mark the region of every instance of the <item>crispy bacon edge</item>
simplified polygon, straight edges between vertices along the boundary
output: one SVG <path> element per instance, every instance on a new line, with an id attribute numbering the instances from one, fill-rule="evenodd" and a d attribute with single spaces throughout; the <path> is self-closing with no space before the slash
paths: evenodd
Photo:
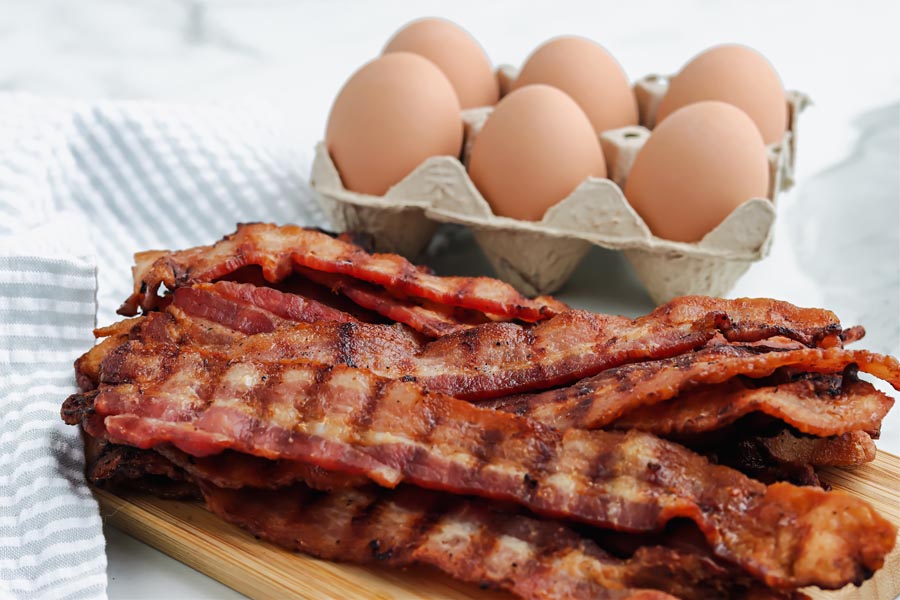
<path id="1" fill-rule="evenodd" d="M 696 412 L 702 409 L 708 417 L 705 422 L 708 428 L 718 428 L 751 411 L 761 411 L 781 419 L 804 432 L 824 436 L 838 435 L 854 430 L 877 430 L 879 423 L 893 404 L 893 399 L 867 383 L 848 378 L 844 389 L 817 391 L 811 382 L 791 382 L 780 387 L 750 389 L 733 379 L 738 376 L 761 378 L 770 376 L 779 369 L 790 367 L 809 373 L 839 373 L 852 366 L 886 380 L 900 390 L 900 363 L 895 358 L 859 350 L 809 348 L 761 352 L 752 347 L 721 344 L 665 359 L 628 364 L 611 369 L 567 387 L 535 394 L 506 397 L 486 402 L 484 406 L 526 416 L 560 429 L 574 427 L 591 429 L 606 427 L 623 417 L 629 426 L 659 433 L 663 430 L 655 426 L 660 414 L 674 414 L 681 406 L 680 416 L 687 420 L 697 419 Z M 702 396 L 702 401 L 691 401 L 692 394 Z M 701 432 L 699 426 L 686 433 Z M 677 427 L 673 416 L 672 427 Z"/>
<path id="2" fill-rule="evenodd" d="M 271 224 L 239 224 L 237 231 L 214 244 L 166 254 L 155 251 L 148 255 L 136 254 L 135 291 L 120 309 L 120 314 L 135 315 L 139 306 L 146 312 L 159 307 L 158 292 L 162 284 L 169 290 L 195 283 L 215 281 L 245 266 L 258 264 L 268 282 L 279 282 L 291 273 L 295 264 L 318 271 L 347 275 L 383 287 L 392 293 L 428 299 L 443 304 L 468 308 L 491 314 L 528 321 L 547 319 L 558 311 L 558 303 L 542 303 L 527 299 L 507 284 L 491 278 L 438 277 L 420 269 L 402 257 L 390 254 L 370 254 L 355 245 L 315 230 L 289 225 L 279 227 Z"/>

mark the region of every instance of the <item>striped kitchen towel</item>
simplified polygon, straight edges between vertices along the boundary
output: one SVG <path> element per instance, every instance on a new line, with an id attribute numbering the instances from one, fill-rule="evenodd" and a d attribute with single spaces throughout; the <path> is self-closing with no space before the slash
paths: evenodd
<path id="1" fill-rule="evenodd" d="M 84 464 L 78 431 L 61 423 L 58 409 L 66 396 L 75 390 L 72 361 L 92 344 L 91 327 L 115 321 L 115 309 L 128 293 L 133 252 L 147 248 L 180 248 L 213 241 L 234 228 L 236 222 L 269 221 L 325 226 L 326 220 L 306 182 L 311 144 L 285 138 L 283 123 L 268 107 L 189 107 L 138 102 L 94 104 L 45 100 L 23 95 L 0 95 L 0 598 L 103 598 L 106 594 L 106 558 L 99 514 L 82 475 Z"/>

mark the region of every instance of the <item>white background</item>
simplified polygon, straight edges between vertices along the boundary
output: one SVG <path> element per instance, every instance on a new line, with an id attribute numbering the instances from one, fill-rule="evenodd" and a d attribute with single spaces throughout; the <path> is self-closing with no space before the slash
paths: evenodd
<path id="1" fill-rule="evenodd" d="M 284 115 L 285 132 L 299 148 L 310 149 L 321 136 L 331 101 L 347 76 L 377 53 L 395 29 L 412 18 L 438 14 L 460 23 L 479 39 L 494 62 L 520 64 L 534 47 L 557 34 L 578 34 L 593 38 L 614 53 L 633 79 L 648 73 L 672 73 L 698 51 L 721 42 L 741 42 L 758 49 L 774 63 L 787 87 L 808 93 L 816 103 L 801 116 L 796 188 L 780 199 L 777 237 L 770 257 L 752 268 L 733 294 L 770 296 L 834 309 L 845 323 L 862 323 L 869 331 L 865 347 L 900 355 L 900 31 L 900 4 L 893 2 L 625 2 L 367 2 L 146 1 L 142 2 L 4 0 L 0 5 L 0 89 L 79 98 L 143 98 L 197 103 L 265 100 Z M 110 531 L 108 549 L 111 598 L 238 597 L 230 590 L 120 533 Z M 652 306 L 619 256 L 598 250 L 592 253 L 561 296 L 575 305 L 637 315 Z M 479 272 L 485 266 L 476 249 L 464 244 L 443 250 L 434 260 L 440 271 Z M 880 447 L 900 453 L 900 413 L 899 409 L 886 422 Z"/>

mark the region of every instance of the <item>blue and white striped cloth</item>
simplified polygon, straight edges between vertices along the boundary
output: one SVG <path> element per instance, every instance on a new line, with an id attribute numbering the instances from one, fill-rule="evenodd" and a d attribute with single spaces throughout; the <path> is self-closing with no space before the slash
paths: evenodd
<path id="1" fill-rule="evenodd" d="M 213 241 L 234 229 L 235 223 L 260 220 L 324 226 L 327 222 L 306 182 L 310 150 L 285 137 L 278 114 L 264 106 L 198 107 L 137 103 L 72 103 L 18 95 L 0 95 L 0 598 L 102 598 L 106 596 L 105 546 L 97 507 L 84 480 L 82 448 L 76 429 L 61 424 L 58 407 L 75 388 L 71 362 L 91 345 L 93 326 L 113 322 L 115 310 L 130 290 L 133 252 L 155 248 L 181 248 Z"/>

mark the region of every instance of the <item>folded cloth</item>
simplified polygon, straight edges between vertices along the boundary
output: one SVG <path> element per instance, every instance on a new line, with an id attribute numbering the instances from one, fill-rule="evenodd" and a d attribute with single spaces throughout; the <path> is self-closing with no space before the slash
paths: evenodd
<path id="1" fill-rule="evenodd" d="M 63 399 L 75 389 L 71 362 L 92 344 L 91 327 L 115 321 L 115 309 L 131 290 L 130 269 L 134 251 L 156 248 L 181 248 L 213 241 L 233 229 L 236 222 L 267 221 L 322 226 L 327 222 L 304 178 L 309 171 L 309 155 L 284 135 L 278 114 L 265 106 L 187 106 L 134 102 L 85 103 L 53 101 L 20 95 L 0 95 L 0 598 L 103 598 L 106 594 L 106 556 L 98 509 L 83 478 L 84 462 L 78 431 L 60 424 L 59 409 Z"/>

